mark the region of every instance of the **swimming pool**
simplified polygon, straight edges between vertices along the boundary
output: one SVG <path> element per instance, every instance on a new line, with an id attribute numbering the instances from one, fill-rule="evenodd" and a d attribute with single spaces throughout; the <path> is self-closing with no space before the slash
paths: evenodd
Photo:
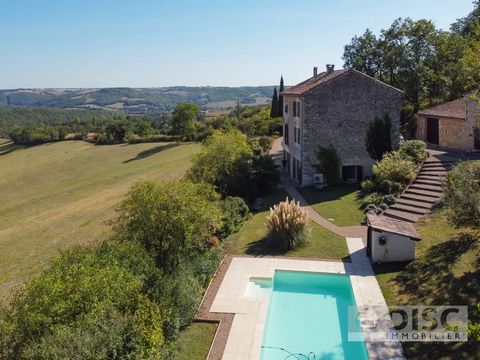
<path id="1" fill-rule="evenodd" d="M 353 342 L 348 342 L 348 306 L 356 306 L 349 277 L 345 275 L 276 270 L 273 280 L 273 290 L 271 295 L 262 343 L 261 360 L 300 359 L 304 360 L 323 359 L 335 360 L 339 359 L 360 360 L 368 360 L 365 343 L 361 341 Z"/>

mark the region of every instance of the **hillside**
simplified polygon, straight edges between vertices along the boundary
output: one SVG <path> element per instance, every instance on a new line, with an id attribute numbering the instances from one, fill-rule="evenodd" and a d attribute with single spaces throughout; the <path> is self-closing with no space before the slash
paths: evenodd
<path id="1" fill-rule="evenodd" d="M 266 104 L 270 101 L 273 93 L 273 86 L 245 87 L 179 87 L 143 88 L 113 88 L 91 89 L 24 89 L 0 90 L 0 106 L 67 108 L 79 109 L 84 108 L 110 110 L 121 110 L 129 114 L 142 114 L 156 112 L 167 112 L 172 110 L 178 102 L 187 101 L 196 103 L 204 110 L 221 110 L 235 106 L 238 99 L 242 105 Z"/>
<path id="2" fill-rule="evenodd" d="M 200 149 L 198 144 L 155 143 L 151 144 L 96 146 L 89 143 L 78 141 L 74 142 L 68 141 L 27 148 L 14 148 L 8 141 L 0 140 L 0 197 L 2 204 L 0 213 L 0 299 L 9 298 L 12 288 L 38 272 L 57 251 L 76 244 L 90 243 L 108 234 L 110 226 L 107 222 L 115 217 L 115 208 L 131 184 L 142 179 L 165 179 L 181 176 L 188 166 L 191 155 Z"/>

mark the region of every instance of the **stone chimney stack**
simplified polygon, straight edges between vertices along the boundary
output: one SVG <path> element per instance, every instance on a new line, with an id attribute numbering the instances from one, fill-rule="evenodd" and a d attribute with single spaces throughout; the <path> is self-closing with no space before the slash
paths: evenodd
<path id="1" fill-rule="evenodd" d="M 318 67 L 315 66 L 313 69 L 313 76 L 316 77 L 318 73 Z"/>
<path id="2" fill-rule="evenodd" d="M 333 72 L 334 70 L 334 66 L 336 65 L 332 64 L 327 64 L 326 66 L 326 70 L 327 74 L 329 74 Z"/>

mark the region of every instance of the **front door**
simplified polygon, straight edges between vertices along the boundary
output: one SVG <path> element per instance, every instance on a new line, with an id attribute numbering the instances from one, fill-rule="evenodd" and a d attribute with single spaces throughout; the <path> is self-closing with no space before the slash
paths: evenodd
<path id="1" fill-rule="evenodd" d="M 429 143 L 438 145 L 439 143 L 439 120 L 436 118 L 427 118 L 427 142 Z"/>

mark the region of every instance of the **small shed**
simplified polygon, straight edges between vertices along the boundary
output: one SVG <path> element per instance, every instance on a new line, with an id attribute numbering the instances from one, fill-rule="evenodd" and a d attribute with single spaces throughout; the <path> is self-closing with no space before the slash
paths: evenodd
<path id="1" fill-rule="evenodd" d="M 415 259 L 415 248 L 416 242 L 420 240 L 420 237 L 412 223 L 392 219 L 368 213 L 367 218 L 368 231 L 367 244 L 367 253 L 374 263 L 409 261 Z"/>

